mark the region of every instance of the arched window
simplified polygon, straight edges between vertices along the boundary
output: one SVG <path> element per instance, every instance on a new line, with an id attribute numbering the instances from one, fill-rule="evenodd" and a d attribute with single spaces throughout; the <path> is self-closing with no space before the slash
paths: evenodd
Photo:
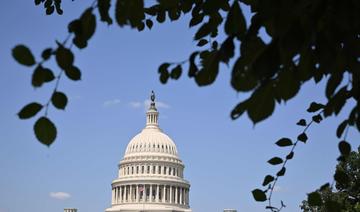
<path id="1" fill-rule="evenodd" d="M 136 174 L 139 174 L 139 166 L 136 166 Z"/>
<path id="2" fill-rule="evenodd" d="M 131 169 L 132 167 L 132 173 L 130 174 L 134 174 L 134 167 L 132 165 Z"/>
<path id="3" fill-rule="evenodd" d="M 142 170 L 141 173 L 144 174 L 144 166 L 142 166 Z"/>
<path id="4" fill-rule="evenodd" d="M 161 166 L 159 164 L 158 169 L 158 174 L 161 174 Z"/>
<path id="5" fill-rule="evenodd" d="M 153 167 L 152 174 L 155 174 L 155 170 L 156 166 L 154 165 Z"/>
<path id="6" fill-rule="evenodd" d="M 166 175 L 167 168 L 168 167 L 164 166 L 164 170 L 163 174 Z"/>
<path id="7" fill-rule="evenodd" d="M 151 173 L 150 172 L 150 166 L 147 166 L 147 174 Z"/>

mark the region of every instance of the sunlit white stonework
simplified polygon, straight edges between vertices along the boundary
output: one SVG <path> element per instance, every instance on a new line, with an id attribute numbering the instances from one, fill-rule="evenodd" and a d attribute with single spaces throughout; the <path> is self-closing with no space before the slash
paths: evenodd
<path id="1" fill-rule="evenodd" d="M 190 183 L 183 178 L 184 165 L 179 157 L 175 143 L 159 128 L 158 121 L 158 112 L 155 105 L 155 97 L 152 92 L 151 100 L 151 104 L 146 114 L 146 127 L 130 141 L 126 149 L 124 157 L 119 164 L 118 178 L 112 182 L 112 204 L 110 208 L 106 209 L 106 212 L 138 212 L 142 211 L 161 212 L 191 212 L 189 205 L 189 193 Z"/>

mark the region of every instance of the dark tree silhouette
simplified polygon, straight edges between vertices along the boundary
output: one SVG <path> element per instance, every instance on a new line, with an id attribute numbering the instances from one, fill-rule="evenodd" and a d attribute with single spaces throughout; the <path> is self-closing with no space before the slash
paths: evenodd
<path id="1" fill-rule="evenodd" d="M 352 211 L 356 212 L 360 211 L 360 145 L 356 153 L 356 151 L 351 152 L 349 156 L 343 161 L 339 162 L 336 168 L 335 178 L 339 178 L 335 184 L 335 190 L 328 184 L 323 185 L 320 189 L 309 194 L 308 195 L 308 199 L 303 201 L 301 206 L 300 206 L 302 210 L 307 212 L 314 211 L 318 212 L 337 211 Z"/>

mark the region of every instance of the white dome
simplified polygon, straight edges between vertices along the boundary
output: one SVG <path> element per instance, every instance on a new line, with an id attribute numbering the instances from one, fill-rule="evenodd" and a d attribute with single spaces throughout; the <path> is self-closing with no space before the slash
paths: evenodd
<path id="1" fill-rule="evenodd" d="M 127 147 L 125 153 L 124 157 L 136 155 L 162 154 L 169 154 L 177 157 L 177 149 L 175 144 L 169 136 L 164 133 L 158 128 L 154 127 L 150 128 L 145 128 L 138 134 L 132 138 Z"/>
<path id="2" fill-rule="evenodd" d="M 185 166 L 179 157 L 176 146 L 172 139 L 159 128 L 158 121 L 158 112 L 155 106 L 155 96 L 152 92 L 150 107 L 146 113 L 146 126 L 142 131 L 132 138 L 126 148 L 124 158 L 119 162 L 118 169 L 118 176 L 112 183 L 112 204 L 110 208 L 106 209 L 106 212 L 143 211 L 146 206 L 146 212 L 170 212 L 174 211 L 181 212 L 191 212 L 189 204 L 189 197 L 190 185 L 183 175 Z"/>

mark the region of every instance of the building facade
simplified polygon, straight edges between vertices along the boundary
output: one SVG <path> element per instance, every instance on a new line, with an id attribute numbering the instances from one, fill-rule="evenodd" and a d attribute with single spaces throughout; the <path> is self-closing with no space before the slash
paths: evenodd
<path id="1" fill-rule="evenodd" d="M 112 196 L 111 207 L 105 210 L 108 212 L 165 212 L 191 212 L 189 204 L 189 197 L 190 185 L 188 181 L 184 179 L 184 165 L 178 154 L 176 146 L 172 139 L 159 128 L 158 119 L 159 115 L 155 103 L 155 96 L 152 91 L 150 107 L 146 114 L 146 126 L 140 133 L 133 137 L 127 146 L 124 157 L 120 162 L 118 166 L 118 178 L 112 182 Z"/>

